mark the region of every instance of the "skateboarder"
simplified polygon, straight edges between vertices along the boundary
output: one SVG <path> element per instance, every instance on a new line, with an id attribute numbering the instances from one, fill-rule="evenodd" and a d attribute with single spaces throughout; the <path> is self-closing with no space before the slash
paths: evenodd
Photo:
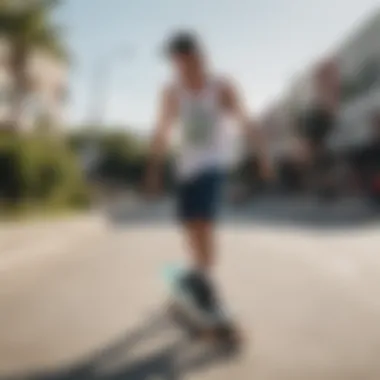
<path id="1" fill-rule="evenodd" d="M 161 95 L 159 113 L 151 146 L 150 162 L 147 175 L 147 184 L 149 191 L 154 193 L 159 190 L 162 165 L 171 130 L 174 125 L 179 128 L 181 143 L 177 160 L 177 204 L 178 218 L 184 229 L 190 252 L 192 265 L 186 276 L 182 280 L 182 286 L 189 291 L 197 308 L 207 313 L 220 306 L 211 280 L 211 272 L 215 262 L 215 243 L 214 239 L 215 225 L 221 199 L 221 191 L 223 180 L 223 171 L 226 158 L 224 147 L 224 129 L 222 124 L 225 116 L 232 116 L 243 129 L 246 138 L 261 159 L 263 174 L 269 174 L 270 167 L 262 137 L 248 115 L 243 101 L 233 83 L 226 78 L 212 74 L 207 63 L 207 58 L 198 38 L 190 32 L 178 32 L 170 38 L 166 47 L 166 54 L 175 74 L 173 82 L 164 89 Z"/>

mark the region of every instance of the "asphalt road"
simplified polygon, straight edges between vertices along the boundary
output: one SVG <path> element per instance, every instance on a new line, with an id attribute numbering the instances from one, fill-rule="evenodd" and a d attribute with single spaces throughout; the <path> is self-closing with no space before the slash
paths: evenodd
<path id="1" fill-rule="evenodd" d="M 172 324 L 165 314 L 166 295 L 160 273 L 165 263 L 180 260 L 186 255 L 178 229 L 170 221 L 167 205 L 155 206 L 134 224 L 129 210 L 122 216 L 123 206 L 114 204 L 118 217 L 112 219 L 97 215 L 59 222 L 48 222 L 25 225 L 3 225 L 0 230 L 0 378 L 81 380 L 86 379 L 176 380 L 181 379 L 218 380 L 378 380 L 380 376 L 380 227 L 374 221 L 364 223 L 363 211 L 350 211 L 338 222 L 337 216 L 332 228 L 327 222 L 340 212 L 328 208 L 324 224 L 315 214 L 320 207 L 287 205 L 280 208 L 256 205 L 256 213 L 245 208 L 239 213 L 231 214 L 219 228 L 220 259 L 217 269 L 217 278 L 226 300 L 242 326 L 246 342 L 240 353 L 189 340 L 183 330 Z M 358 223 L 344 223 L 348 219 L 355 219 Z"/>

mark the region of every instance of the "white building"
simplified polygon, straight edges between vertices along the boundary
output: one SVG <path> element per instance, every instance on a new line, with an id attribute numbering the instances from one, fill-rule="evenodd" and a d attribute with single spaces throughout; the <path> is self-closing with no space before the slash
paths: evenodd
<path id="1" fill-rule="evenodd" d="M 380 111 L 380 8 L 372 13 L 369 19 L 357 28 L 353 32 L 334 53 L 331 61 L 327 60 L 306 69 L 293 80 L 285 94 L 283 102 L 289 106 L 282 113 L 281 117 L 289 117 L 289 111 L 293 118 L 297 113 L 301 113 L 315 102 L 318 96 L 317 76 L 321 69 L 330 63 L 336 64 L 339 74 L 342 103 L 339 111 L 337 127 L 330 141 L 331 145 L 334 149 L 349 148 L 365 143 L 371 136 L 371 117 L 375 111 Z M 324 95 L 328 97 L 328 86 Z M 282 143 L 288 145 L 287 140 Z"/>
<path id="2" fill-rule="evenodd" d="M 369 20 L 362 25 L 342 46 L 338 51 L 337 55 L 343 79 L 342 93 L 343 97 L 343 102 L 340 114 L 340 120 L 335 140 L 336 146 L 348 147 L 353 146 L 367 142 L 371 137 L 371 118 L 374 113 L 380 111 L 380 9 L 372 14 Z"/>
<path id="3" fill-rule="evenodd" d="M 40 121 L 48 122 L 53 128 L 58 128 L 63 123 L 65 100 L 66 96 L 67 76 L 67 65 L 43 51 L 35 50 L 29 57 L 26 69 L 29 85 L 29 94 L 26 98 L 22 109 L 21 128 L 24 130 L 30 130 Z M 10 124 L 12 116 L 12 94 L 14 86 L 14 80 L 10 66 L 10 49 L 6 40 L 2 39 L 0 42 L 0 128 L 5 127 Z"/>

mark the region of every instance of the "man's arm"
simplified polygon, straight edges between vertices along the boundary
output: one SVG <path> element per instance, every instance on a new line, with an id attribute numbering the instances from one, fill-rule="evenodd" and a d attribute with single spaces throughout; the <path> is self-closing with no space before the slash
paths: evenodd
<path id="1" fill-rule="evenodd" d="M 169 87 L 162 92 L 159 104 L 158 116 L 155 129 L 154 130 L 149 156 L 147 179 L 147 185 L 151 191 L 158 190 L 160 179 L 159 179 L 162 169 L 164 158 L 168 143 L 170 131 L 177 114 L 176 102 L 173 89 Z"/>
<path id="2" fill-rule="evenodd" d="M 235 86 L 229 82 L 225 81 L 223 84 L 222 99 L 223 105 L 229 114 L 233 116 L 239 124 L 243 130 L 244 135 L 253 153 L 257 153 L 261 164 L 261 167 L 265 176 L 271 176 L 271 161 L 269 155 L 269 150 L 264 135 L 257 124 L 250 117 L 244 102 L 241 98 Z"/>

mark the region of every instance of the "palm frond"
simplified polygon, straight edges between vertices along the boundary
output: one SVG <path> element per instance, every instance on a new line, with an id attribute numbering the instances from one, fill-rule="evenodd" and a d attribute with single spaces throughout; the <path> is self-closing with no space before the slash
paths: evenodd
<path id="1" fill-rule="evenodd" d="M 0 34 L 8 38 L 17 49 L 23 48 L 29 50 L 40 47 L 60 59 L 68 60 L 68 53 L 62 38 L 61 29 L 51 21 L 50 14 L 61 2 L 60 0 L 37 0 L 23 1 L 21 6 L 15 9 L 11 4 L 14 5 L 16 0 L 0 0 Z"/>

